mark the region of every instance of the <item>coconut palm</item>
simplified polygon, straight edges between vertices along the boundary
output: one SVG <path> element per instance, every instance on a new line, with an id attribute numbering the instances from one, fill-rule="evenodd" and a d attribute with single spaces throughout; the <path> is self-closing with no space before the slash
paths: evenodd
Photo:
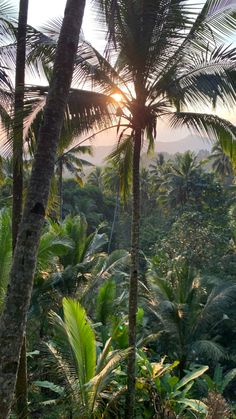
<path id="1" fill-rule="evenodd" d="M 104 411 L 109 410 L 106 405 L 112 406 L 112 400 L 113 396 L 109 389 L 109 385 L 114 376 L 114 371 L 126 357 L 128 353 L 127 350 L 121 351 L 112 351 L 111 346 L 111 338 L 106 343 L 103 350 L 97 358 L 96 352 L 96 342 L 94 330 L 87 317 L 84 309 L 77 301 L 64 298 L 63 303 L 64 319 L 54 312 L 51 313 L 51 321 L 55 329 L 54 339 L 47 346 L 51 356 L 51 361 L 60 378 L 60 392 L 58 392 L 59 387 L 47 382 L 35 382 L 34 384 L 40 387 L 45 387 L 55 391 L 60 394 L 56 401 L 64 406 L 68 414 L 82 419 L 91 418 L 99 418 L 104 417 Z"/>
<path id="2" fill-rule="evenodd" d="M 148 277 L 150 282 L 151 291 L 148 306 L 158 323 L 158 330 L 162 331 L 166 353 L 166 345 L 170 345 L 174 349 L 172 353 L 174 358 L 180 359 L 180 373 L 182 374 L 187 364 L 196 360 L 201 363 L 206 362 L 217 363 L 222 357 L 226 356 L 226 349 L 220 344 L 219 339 L 220 334 L 224 329 L 225 322 L 229 320 L 228 315 L 235 301 L 236 285 L 232 282 L 213 281 L 202 278 L 183 260 L 179 260 L 175 261 L 173 268 L 168 274 L 168 278 L 160 278 L 156 271 L 158 264 L 155 257 L 150 261 Z"/>
<path id="3" fill-rule="evenodd" d="M 24 101 L 25 79 L 26 51 L 27 24 L 28 12 L 28 0 L 20 0 L 19 5 L 19 11 L 17 31 L 17 40 L 15 72 L 14 107 L 13 136 L 13 190 L 12 213 L 12 238 L 13 252 L 15 247 L 16 243 L 19 226 L 22 214 L 23 204 L 23 141 Z M 26 338 L 24 337 L 21 352 L 20 360 L 17 377 L 16 388 L 16 402 L 18 418 L 23 419 L 28 415 L 27 376 L 26 347 Z"/>
<path id="4" fill-rule="evenodd" d="M 133 349 L 130 354 L 128 365 L 128 398 L 126 415 L 132 419 L 134 406 L 136 321 L 139 260 L 139 240 L 140 196 L 139 187 L 140 155 L 142 143 L 147 139 L 149 151 L 153 148 L 158 118 L 168 116 L 172 126 L 186 125 L 208 135 L 211 139 L 220 137 L 222 139 L 224 133 L 231 144 L 235 137 L 235 127 L 228 122 L 210 114 L 188 112 L 188 105 L 195 107 L 212 103 L 235 103 L 235 91 L 234 80 L 230 76 L 235 62 L 236 52 L 234 48 L 221 45 L 225 40 L 225 35 L 233 32 L 230 28 L 235 28 L 236 22 L 233 16 L 234 4 L 223 1 L 208 0 L 199 13 L 185 1 L 171 0 L 166 2 L 146 1 L 124 1 L 97 0 L 108 28 L 108 42 L 106 59 L 90 46 L 83 44 L 84 49 L 78 59 L 80 80 L 92 80 L 94 86 L 107 94 L 119 94 L 120 106 L 117 115 L 128 122 L 120 131 L 118 154 L 121 148 L 131 143 L 133 159 L 132 167 L 133 191 L 133 216 L 132 228 L 130 298 L 129 307 L 129 344 Z M 92 58 L 86 59 L 90 53 Z M 217 30 L 220 24 L 221 31 Z"/>
<path id="5" fill-rule="evenodd" d="M 167 173 L 162 177 L 162 181 L 160 183 L 159 190 L 160 192 L 159 201 L 167 205 L 172 208 L 175 207 L 182 206 L 188 202 L 190 202 L 192 197 L 192 193 L 195 189 L 201 172 L 200 168 L 200 164 L 197 162 L 197 158 L 195 154 L 189 151 L 188 151 L 183 154 L 178 154 L 176 157 L 174 162 L 169 164 L 169 168 Z"/>
<path id="6" fill-rule="evenodd" d="M 102 192 L 103 188 L 103 170 L 101 167 L 97 166 L 96 166 L 89 175 L 87 179 L 87 183 L 91 184 L 91 185 L 95 186 L 101 190 Z"/>
<path id="7" fill-rule="evenodd" d="M 83 185 L 83 166 L 94 166 L 89 161 L 82 159 L 77 156 L 80 154 L 87 154 L 91 155 L 92 151 L 91 146 L 86 146 L 82 145 L 72 149 L 72 151 L 58 152 L 58 155 L 56 163 L 56 170 L 58 177 L 59 200 L 60 204 L 59 203 L 60 209 L 59 213 L 60 215 L 60 220 L 62 220 L 63 190 L 63 169 L 66 169 L 69 173 L 73 175 L 80 185 Z"/>
<path id="8" fill-rule="evenodd" d="M 0 353 L 0 409 L 3 417 L 8 417 L 10 412 L 14 390 L 21 346 L 25 330 L 27 313 L 29 307 L 37 252 L 47 204 L 51 179 L 53 174 L 57 144 L 59 139 L 74 67 L 74 62 L 76 54 L 85 5 L 85 1 L 78 2 L 74 0 L 67 1 L 67 3 L 56 54 L 50 91 L 48 96 L 46 108 L 44 115 L 44 124 L 40 131 L 37 147 L 37 156 L 33 166 L 30 184 L 20 231 L 15 249 L 8 290 L 0 325 L 1 346 Z M 13 306 L 16 311 L 12 312 Z"/>
<path id="9" fill-rule="evenodd" d="M 216 143 L 212 148 L 212 152 L 210 156 L 209 157 L 209 161 L 213 162 L 212 163 L 212 168 L 216 174 L 220 177 L 220 179 L 226 183 L 232 183 L 233 175 L 233 169 L 231 160 L 229 156 L 225 154 L 220 143 Z"/>

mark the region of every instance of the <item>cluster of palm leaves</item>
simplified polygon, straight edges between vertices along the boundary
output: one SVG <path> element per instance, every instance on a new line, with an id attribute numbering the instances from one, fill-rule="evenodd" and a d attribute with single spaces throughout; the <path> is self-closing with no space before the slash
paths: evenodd
<path id="1" fill-rule="evenodd" d="M 168 345 L 174 349 L 172 356 L 176 359 L 180 359 L 180 367 L 183 372 L 187 364 L 191 362 L 207 363 L 216 362 L 228 355 L 226 349 L 221 345 L 220 336 L 224 330 L 225 324 L 229 319 L 229 313 L 232 311 L 235 304 L 235 297 L 236 287 L 234 281 L 224 281 L 202 276 L 196 273 L 185 261 L 178 259 L 173 265 L 173 270 L 169 271 L 168 278 L 161 278 L 156 271 L 156 261 L 154 257 L 150 264 L 148 276 L 151 284 L 150 295 L 148 302 L 148 308 L 157 322 L 157 330 L 162 331 L 163 348 Z"/>

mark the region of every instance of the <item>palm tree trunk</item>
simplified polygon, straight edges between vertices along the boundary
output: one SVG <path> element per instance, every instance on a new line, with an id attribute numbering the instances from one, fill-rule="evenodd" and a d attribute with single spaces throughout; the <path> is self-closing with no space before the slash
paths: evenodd
<path id="1" fill-rule="evenodd" d="M 17 417 L 20 419 L 26 419 L 28 416 L 28 393 L 27 370 L 27 361 L 26 340 L 26 336 L 24 335 L 23 341 L 20 354 L 20 358 L 18 370 L 17 374 L 16 389 L 15 393 L 16 401 L 16 407 Z"/>
<path id="2" fill-rule="evenodd" d="M 132 206 L 132 215 L 131 238 L 131 270 L 129 292 L 129 346 L 131 349 L 128 359 L 127 377 L 128 381 L 127 383 L 126 412 L 126 417 L 130 419 L 134 419 L 135 395 L 135 386 L 136 352 L 136 315 L 137 311 L 138 289 L 139 259 L 139 239 L 140 217 L 140 163 L 141 141 L 141 137 L 142 133 L 139 127 L 135 132 L 133 159 L 133 183 Z"/>
<path id="3" fill-rule="evenodd" d="M 1 417 L 5 419 L 9 417 L 14 391 L 22 343 L 26 325 L 26 319 L 31 297 L 37 254 L 41 231 L 43 225 L 48 199 L 51 179 L 54 171 L 55 158 L 67 100 L 72 77 L 79 36 L 85 5 L 85 0 L 67 0 L 64 18 L 57 48 L 52 79 L 44 114 L 44 123 L 41 129 L 39 138 L 24 210 L 21 222 L 10 275 L 10 281 L 6 297 L 5 305 L 1 319 L 0 326 L 0 407 Z"/>
<path id="4" fill-rule="evenodd" d="M 59 185 L 58 184 L 59 194 L 59 220 L 62 221 L 63 215 L 63 163 L 62 158 L 58 160 L 59 172 L 59 177 L 58 181 Z"/>
<path id="5" fill-rule="evenodd" d="M 26 47 L 27 22 L 28 10 L 28 0 L 20 0 L 19 11 L 17 37 L 16 70 L 15 68 L 15 92 L 14 111 L 13 144 L 13 195 L 12 218 L 12 241 L 13 253 L 15 248 L 19 226 L 22 214 L 23 179 L 23 121 L 24 99 L 25 75 Z M 19 419 L 27 418 L 28 413 L 27 380 L 26 342 L 26 338 L 24 337 L 22 346 L 16 386 L 16 405 L 17 415 Z"/>
<path id="6" fill-rule="evenodd" d="M 109 241 L 108 246 L 108 255 L 110 252 L 112 241 L 113 236 L 115 228 L 116 220 L 118 212 L 120 199 L 120 188 L 118 184 L 116 198 L 116 202 L 115 207 L 113 220 L 111 229 Z"/>

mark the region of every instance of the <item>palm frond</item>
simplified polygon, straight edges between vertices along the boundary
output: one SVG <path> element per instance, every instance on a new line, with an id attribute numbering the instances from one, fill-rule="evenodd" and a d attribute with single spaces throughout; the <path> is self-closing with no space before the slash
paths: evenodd
<path id="1" fill-rule="evenodd" d="M 126 201 L 130 191 L 131 186 L 132 170 L 133 143 L 133 136 L 125 136 L 127 137 L 121 138 L 120 142 L 116 148 L 111 152 L 107 158 L 107 161 L 110 161 L 118 171 L 118 175 L 120 179 L 120 183 L 119 188 L 124 201 Z"/>
<path id="2" fill-rule="evenodd" d="M 96 363 L 95 336 L 94 332 L 88 321 L 85 311 L 76 300 L 63 298 L 64 321 L 54 313 L 50 313 L 53 323 L 57 324 L 57 327 L 61 327 L 65 332 L 76 360 L 78 371 L 78 380 L 79 378 L 81 388 L 93 378 L 95 373 Z"/>
<path id="3" fill-rule="evenodd" d="M 171 120 L 171 125 L 174 127 L 178 127 L 186 125 L 189 129 L 193 131 L 198 132 L 201 136 L 206 137 L 212 142 L 218 142 L 221 144 L 222 148 L 226 154 L 230 156 L 233 162 L 236 161 L 236 148 L 235 144 L 236 136 L 236 127 L 230 122 L 215 115 L 210 114 L 206 114 L 186 112 L 179 112 L 172 115 Z"/>
<path id="4" fill-rule="evenodd" d="M 192 105 L 202 103 L 207 105 L 210 101 L 214 106 L 218 103 L 229 106 L 235 103 L 236 99 L 235 92 L 235 83 L 234 70 L 236 59 L 236 49 L 228 46 L 219 45 L 213 49 L 205 48 L 204 52 L 196 52 L 185 54 L 181 61 L 158 81 L 157 87 L 164 89 L 165 93 L 174 98 L 175 102 L 178 106 L 191 104 Z"/>

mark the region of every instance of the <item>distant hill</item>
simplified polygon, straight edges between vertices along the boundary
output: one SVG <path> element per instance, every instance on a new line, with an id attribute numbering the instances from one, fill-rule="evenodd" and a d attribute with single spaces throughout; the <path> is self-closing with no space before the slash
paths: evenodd
<path id="1" fill-rule="evenodd" d="M 178 141 L 166 142 L 157 142 L 155 149 L 155 151 L 160 152 L 166 152 L 169 154 L 182 153 L 188 150 L 195 151 L 193 152 L 198 152 L 203 149 L 206 150 L 210 151 L 211 149 L 211 145 L 208 139 L 197 136 L 192 136 L 190 135 Z"/>
<path id="2" fill-rule="evenodd" d="M 170 156 L 178 152 L 182 153 L 188 150 L 193 151 L 197 153 L 201 150 L 205 150 L 209 152 L 211 149 L 211 145 L 208 140 L 197 136 L 192 136 L 190 135 L 178 141 L 167 142 L 161 141 L 156 143 L 155 152 L 161 153 L 159 152 L 168 153 Z M 85 157 L 92 163 L 99 166 L 104 164 L 104 160 L 114 148 L 114 144 L 113 146 L 94 146 L 93 156 Z"/>

